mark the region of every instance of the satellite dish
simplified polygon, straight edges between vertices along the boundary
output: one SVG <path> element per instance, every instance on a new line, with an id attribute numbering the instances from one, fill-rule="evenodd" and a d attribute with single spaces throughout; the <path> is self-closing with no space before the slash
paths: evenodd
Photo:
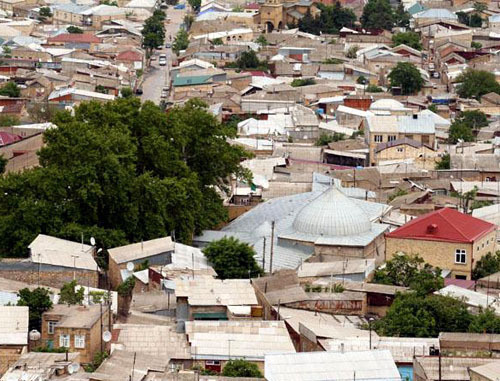
<path id="1" fill-rule="evenodd" d="M 112 337 L 112 335 L 110 331 L 107 331 L 103 332 L 102 338 L 105 343 L 106 341 L 106 343 L 111 341 Z"/>
<path id="2" fill-rule="evenodd" d="M 126 266 L 127 270 L 130 272 L 132 272 L 134 270 L 134 266 L 135 267 L 133 262 L 128 262 Z"/>
<path id="3" fill-rule="evenodd" d="M 90 240 L 91 245 L 94 246 L 95 246 L 96 242 L 94 237 L 91 237 Z"/>
<path id="4" fill-rule="evenodd" d="M 77 363 L 73 363 L 68 366 L 68 373 L 71 374 L 78 372 L 79 368 L 80 370 L 80 365 Z"/>

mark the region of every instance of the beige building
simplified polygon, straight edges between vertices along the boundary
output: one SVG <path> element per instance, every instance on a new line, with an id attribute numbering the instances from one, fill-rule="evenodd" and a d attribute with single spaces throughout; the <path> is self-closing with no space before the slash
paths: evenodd
<path id="1" fill-rule="evenodd" d="M 107 305 L 91 305 L 87 306 L 73 305 L 58 305 L 53 305 L 53 308 L 42 315 L 42 330 L 41 335 L 42 345 L 51 348 L 67 348 L 69 352 L 79 352 L 81 363 L 91 363 L 96 353 L 103 351 L 107 347 L 102 340 L 102 335 L 105 330 L 111 331 L 112 322 Z"/>
<path id="2" fill-rule="evenodd" d="M 392 141 L 378 144 L 375 150 L 375 161 L 376 165 L 384 164 L 384 162 L 413 160 L 411 161 L 419 164 L 419 167 L 429 168 L 427 169 L 433 169 L 435 165 L 435 159 L 437 155 L 436 151 L 430 147 L 414 140 L 406 138 L 398 139 Z"/>
<path id="3" fill-rule="evenodd" d="M 435 145 L 435 123 L 434 118 L 430 115 L 414 114 L 412 115 L 374 115 L 366 117 L 365 140 L 369 147 L 369 159 L 370 165 L 375 165 L 377 161 L 376 158 L 377 149 L 381 143 L 389 143 L 403 139 L 415 141 L 417 144 L 434 149 Z"/>
<path id="4" fill-rule="evenodd" d="M 28 342 L 28 321 L 29 307 L 12 306 L 0 306 L 0 375 L 4 374 L 7 370 L 10 364 L 14 363 L 26 350 Z"/>
<path id="5" fill-rule="evenodd" d="M 496 232 L 495 225 L 459 212 L 453 209 L 443 208 L 412 220 L 406 224 L 390 233 L 386 234 L 386 261 L 401 253 L 413 255 L 418 255 L 431 265 L 442 269 L 451 271 L 451 276 L 456 279 L 471 279 L 471 274 L 476 262 L 489 252 L 494 252 L 496 247 Z"/>

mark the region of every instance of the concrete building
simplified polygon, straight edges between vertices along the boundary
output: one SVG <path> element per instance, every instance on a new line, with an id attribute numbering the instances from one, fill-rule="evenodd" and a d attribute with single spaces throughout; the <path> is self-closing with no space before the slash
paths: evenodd
<path id="1" fill-rule="evenodd" d="M 130 262 L 135 265 L 139 265 L 147 260 L 150 265 L 166 265 L 172 262 L 172 253 L 175 248 L 175 244 L 170 237 L 164 237 L 143 242 L 131 244 L 114 248 L 108 250 L 109 254 L 109 275 L 112 286 L 117 287 L 123 281 L 121 271 L 127 269 L 127 264 Z"/>
<path id="2" fill-rule="evenodd" d="M 283 321 L 254 321 L 243 320 L 239 321 L 198 321 L 186 322 L 186 334 L 191 347 L 193 362 L 205 369 L 214 371 L 221 372 L 230 359 L 243 359 L 257 365 L 262 372 L 264 368 L 264 358 L 273 353 L 296 353 L 293 344 Z"/>
<path id="3" fill-rule="evenodd" d="M 28 341 L 28 322 L 29 308 L 27 307 L 9 306 L 0 306 L 0 375 L 4 374 L 7 370 L 10 364 L 16 362 L 23 353 L 26 352 Z"/>
<path id="4" fill-rule="evenodd" d="M 414 219 L 401 227 L 386 235 L 386 260 L 389 260 L 399 253 L 417 254 L 423 258 L 425 262 L 445 270 L 450 270 L 453 277 L 457 279 L 471 279 L 471 274 L 476 261 L 489 252 L 494 252 L 496 247 L 496 230 L 495 225 L 448 208 L 444 208 Z"/>
<path id="5" fill-rule="evenodd" d="M 53 306 L 53 308 L 42 315 L 42 325 L 41 340 L 43 345 L 49 348 L 67 348 L 69 352 L 79 352 L 81 363 L 88 363 L 92 362 L 96 353 L 105 350 L 105 344 L 102 339 L 102 335 L 105 330 L 111 331 L 111 318 L 107 306 L 95 305 L 86 306 L 74 305 L 62 305 L 58 304 Z"/>

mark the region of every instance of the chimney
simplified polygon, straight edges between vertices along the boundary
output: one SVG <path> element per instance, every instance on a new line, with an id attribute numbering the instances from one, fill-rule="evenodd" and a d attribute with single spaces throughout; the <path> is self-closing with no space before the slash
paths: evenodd
<path id="1" fill-rule="evenodd" d="M 437 224 L 431 224 L 427 226 L 427 233 L 432 234 L 436 233 L 436 232 L 438 228 Z"/>
<path id="2" fill-rule="evenodd" d="M 413 119 L 416 120 L 418 119 L 418 114 L 413 114 Z"/>

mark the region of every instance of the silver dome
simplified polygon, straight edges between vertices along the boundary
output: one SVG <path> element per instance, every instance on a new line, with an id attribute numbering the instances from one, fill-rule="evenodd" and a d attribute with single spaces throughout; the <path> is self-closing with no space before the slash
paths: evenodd
<path id="1" fill-rule="evenodd" d="M 371 223 L 366 213 L 336 187 L 332 187 L 303 208 L 298 213 L 293 223 L 294 229 L 299 232 L 311 235 L 332 237 L 337 236 L 349 236 L 364 233 L 371 230 Z"/>

